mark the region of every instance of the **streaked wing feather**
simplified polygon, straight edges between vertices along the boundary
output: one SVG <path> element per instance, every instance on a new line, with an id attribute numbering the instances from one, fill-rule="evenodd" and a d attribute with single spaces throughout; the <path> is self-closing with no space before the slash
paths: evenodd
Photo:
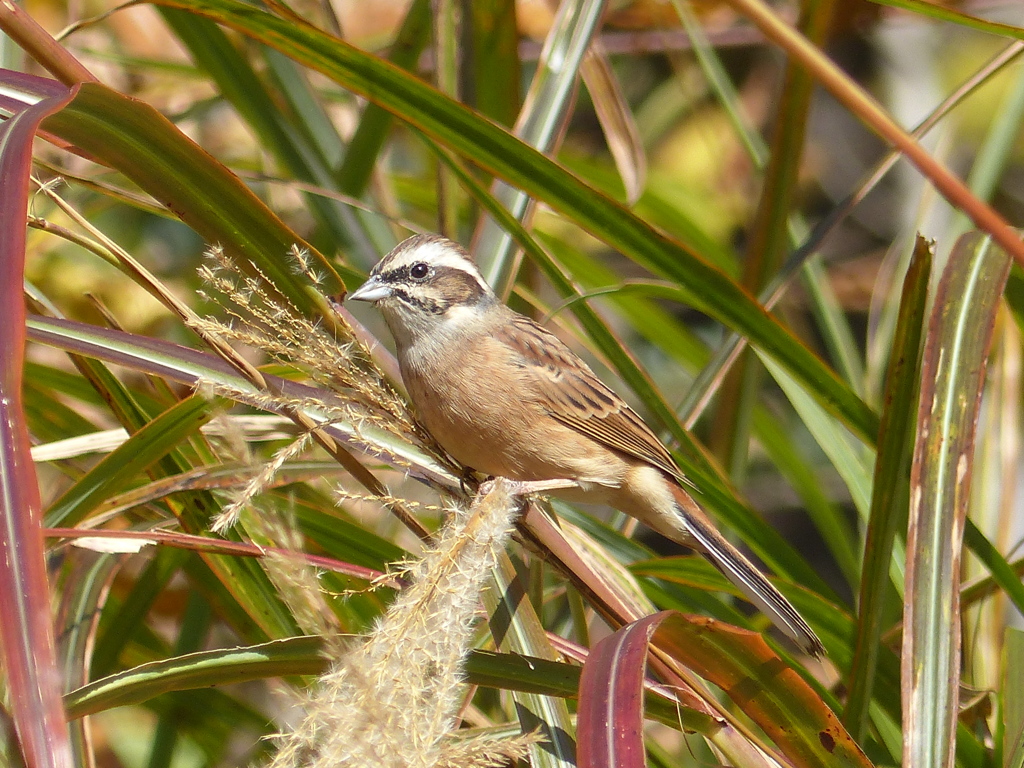
<path id="1" fill-rule="evenodd" d="M 498 332 L 499 340 L 521 355 L 524 367 L 533 377 L 553 418 L 609 447 L 651 464 L 685 483 L 684 477 L 667 450 L 640 417 L 612 390 L 608 387 L 573 353 L 556 337 L 526 317 L 520 316 Z"/>

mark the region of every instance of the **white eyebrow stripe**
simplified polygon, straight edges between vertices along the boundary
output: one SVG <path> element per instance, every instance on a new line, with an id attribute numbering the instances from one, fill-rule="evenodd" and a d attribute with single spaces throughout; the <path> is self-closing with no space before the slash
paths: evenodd
<path id="1" fill-rule="evenodd" d="M 420 260 L 425 261 L 435 266 L 451 267 L 478 275 L 479 273 L 474 263 L 460 252 L 445 242 L 437 241 L 431 241 L 411 249 L 404 254 L 410 262 Z"/>
<path id="2" fill-rule="evenodd" d="M 422 260 L 436 268 L 451 268 L 469 274 L 486 293 L 490 293 L 491 289 L 482 276 L 473 261 L 464 255 L 454 244 L 444 240 L 431 240 L 406 249 L 401 249 L 391 258 L 386 257 L 378 266 L 382 272 L 411 265 Z"/>

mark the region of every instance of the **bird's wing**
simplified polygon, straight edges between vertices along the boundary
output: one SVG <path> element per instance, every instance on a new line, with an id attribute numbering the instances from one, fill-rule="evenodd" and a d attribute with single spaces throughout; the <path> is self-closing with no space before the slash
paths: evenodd
<path id="1" fill-rule="evenodd" d="M 679 524 L 668 530 L 655 524 L 655 528 L 679 542 L 696 547 L 786 634 L 816 657 L 824 654 L 821 642 L 799 614 L 755 566 L 720 534 L 682 485 L 688 483 L 663 445 L 634 411 L 616 394 L 599 380 L 589 368 L 557 338 L 527 318 L 517 315 L 511 323 L 501 326 L 495 333 L 496 339 L 507 346 L 517 358 L 516 362 L 531 379 L 542 402 L 553 418 L 609 447 L 646 462 L 678 480 L 681 486 L 673 488 Z"/>
<path id="2" fill-rule="evenodd" d="M 513 321 L 496 331 L 497 340 L 508 346 L 519 359 L 518 363 L 535 384 L 543 405 L 556 420 L 616 450 L 651 464 L 683 483 L 687 482 L 667 450 L 641 418 L 612 390 L 597 377 L 588 366 L 555 336 L 524 316 L 516 316 Z"/>

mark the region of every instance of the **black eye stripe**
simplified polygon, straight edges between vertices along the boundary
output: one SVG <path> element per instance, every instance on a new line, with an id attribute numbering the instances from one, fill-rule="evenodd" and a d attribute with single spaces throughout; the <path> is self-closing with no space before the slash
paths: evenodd
<path id="1" fill-rule="evenodd" d="M 431 314 L 441 314 L 448 309 L 448 305 L 430 298 L 425 298 L 413 295 L 406 291 L 399 288 L 393 291 L 393 296 L 410 305 L 414 306 Z"/>
<path id="2" fill-rule="evenodd" d="M 403 266 L 383 272 L 380 276 L 381 280 L 387 284 L 405 282 L 408 275 L 408 266 Z"/>

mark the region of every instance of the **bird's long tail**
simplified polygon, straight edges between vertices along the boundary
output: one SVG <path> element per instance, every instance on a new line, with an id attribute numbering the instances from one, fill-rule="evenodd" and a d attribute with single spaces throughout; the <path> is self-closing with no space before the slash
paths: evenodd
<path id="1" fill-rule="evenodd" d="M 717 568 L 780 630 L 805 651 L 815 656 L 824 656 L 824 649 L 818 637 L 787 599 L 769 582 L 765 575 L 728 541 L 722 536 L 687 492 L 676 486 L 673 490 L 683 527 L 690 540 L 686 543 L 697 548 Z"/>

